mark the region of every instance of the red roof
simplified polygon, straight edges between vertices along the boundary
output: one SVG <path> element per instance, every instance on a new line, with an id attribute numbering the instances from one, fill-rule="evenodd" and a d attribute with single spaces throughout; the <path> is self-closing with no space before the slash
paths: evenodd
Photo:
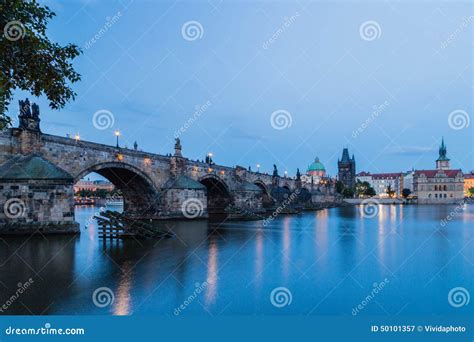
<path id="1" fill-rule="evenodd" d="M 370 176 L 374 179 L 393 179 L 399 177 L 401 177 L 402 173 L 378 173 L 372 174 L 369 172 L 367 172 L 363 171 L 355 175 L 359 177 Z"/>
<path id="2" fill-rule="evenodd" d="M 373 179 L 394 179 L 402 176 L 402 173 L 381 173 L 377 174 L 372 174 Z"/>
<path id="3" fill-rule="evenodd" d="M 456 177 L 459 173 L 463 173 L 461 169 L 453 169 L 451 170 L 416 170 L 415 172 L 415 176 L 424 175 L 428 178 L 432 178 L 436 177 L 436 174 L 440 173 L 444 173 L 447 177 L 452 178 Z"/>

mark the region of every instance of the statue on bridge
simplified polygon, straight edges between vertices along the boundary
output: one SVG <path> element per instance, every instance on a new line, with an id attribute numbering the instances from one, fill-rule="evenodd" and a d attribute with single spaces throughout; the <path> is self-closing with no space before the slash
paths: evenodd
<path id="1" fill-rule="evenodd" d="M 181 153 L 182 148 L 180 140 L 180 138 L 175 138 L 175 144 L 174 149 L 175 147 L 175 154 L 173 154 L 177 157 L 182 157 L 182 151 Z"/>
<path id="2" fill-rule="evenodd" d="M 19 128 L 23 130 L 29 130 L 33 131 L 40 132 L 39 106 L 34 103 L 31 107 L 29 100 L 27 99 L 23 101 L 19 100 L 20 111 L 19 116 Z"/>
<path id="3" fill-rule="evenodd" d="M 274 177 L 278 177 L 278 172 L 277 167 L 274 163 L 273 166 L 273 175 Z"/>

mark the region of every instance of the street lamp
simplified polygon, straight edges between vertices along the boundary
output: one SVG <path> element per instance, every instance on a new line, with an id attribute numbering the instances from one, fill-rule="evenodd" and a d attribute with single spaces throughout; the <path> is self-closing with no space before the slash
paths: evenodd
<path id="1" fill-rule="evenodd" d="M 80 136 L 79 133 L 77 133 L 74 138 L 76 142 L 80 140 Z"/>
<path id="2" fill-rule="evenodd" d="M 287 177 L 288 173 L 288 171 L 284 171 L 285 179 Z"/>
<path id="3" fill-rule="evenodd" d="M 259 173 L 260 168 L 260 164 L 258 164 L 256 165 L 257 169 L 257 173 Z"/>
<path id="4" fill-rule="evenodd" d="M 116 137 L 116 147 L 119 148 L 119 140 L 120 132 L 117 128 L 114 133 Z"/>
<path id="5" fill-rule="evenodd" d="M 212 164 L 212 159 L 213 153 L 211 152 L 210 151 L 207 155 L 207 162 L 208 164 Z"/>

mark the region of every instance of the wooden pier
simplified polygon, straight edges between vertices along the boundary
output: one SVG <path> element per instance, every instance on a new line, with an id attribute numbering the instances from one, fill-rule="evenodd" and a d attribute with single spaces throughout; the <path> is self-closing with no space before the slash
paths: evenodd
<path id="1" fill-rule="evenodd" d="M 133 219 L 126 215 L 126 213 L 120 213 L 112 211 L 104 211 L 98 216 L 94 216 L 98 223 L 99 229 L 99 237 L 105 239 L 121 239 L 132 238 L 157 239 L 174 237 L 174 234 L 170 232 L 164 232 L 157 229 L 152 225 L 139 220 Z"/>

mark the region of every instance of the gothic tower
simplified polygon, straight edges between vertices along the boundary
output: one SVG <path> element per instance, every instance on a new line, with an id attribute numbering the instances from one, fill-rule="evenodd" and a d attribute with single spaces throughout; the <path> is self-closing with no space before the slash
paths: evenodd
<path id="1" fill-rule="evenodd" d="M 350 188 L 354 187 L 355 183 L 356 165 L 354 154 L 351 159 L 349 156 L 348 148 L 344 148 L 343 151 L 342 158 L 338 162 L 338 179 L 343 183 L 345 187 Z"/>
<path id="2" fill-rule="evenodd" d="M 447 156 L 447 149 L 444 142 L 444 138 L 442 138 L 442 141 L 439 150 L 439 156 L 437 160 L 436 161 L 436 168 L 439 170 L 446 170 L 450 169 L 450 160 Z"/>

